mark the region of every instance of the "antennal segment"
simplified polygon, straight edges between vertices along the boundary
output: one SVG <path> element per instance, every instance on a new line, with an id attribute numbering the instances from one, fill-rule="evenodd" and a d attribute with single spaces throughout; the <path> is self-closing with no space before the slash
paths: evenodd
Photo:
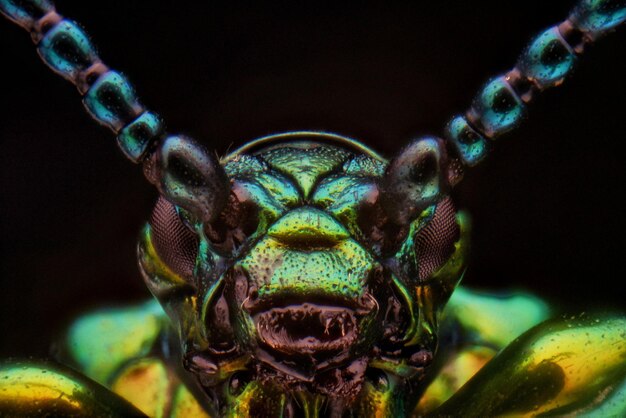
<path id="1" fill-rule="evenodd" d="M 572 11 L 566 20 L 542 32 L 532 40 L 522 53 L 515 67 L 508 72 L 490 80 L 480 89 L 474 100 L 470 109 L 463 115 L 455 115 L 446 125 L 444 136 L 452 146 L 448 146 L 452 161 L 456 159 L 464 165 L 473 167 L 485 158 L 489 150 L 489 140 L 493 140 L 519 126 L 526 112 L 527 105 L 533 98 L 534 94 L 549 88 L 561 85 L 565 79 L 571 72 L 578 57 L 583 52 L 585 47 L 613 30 L 626 20 L 626 0 L 582 0 Z"/>
<path id="2" fill-rule="evenodd" d="M 169 201 L 186 209 L 203 221 L 211 220 L 221 211 L 229 192 L 229 181 L 219 162 L 203 148 L 187 137 L 177 135 L 171 136 L 166 135 L 162 119 L 156 114 L 146 109 L 140 102 L 131 84 L 125 76 L 108 68 L 99 57 L 89 37 L 80 26 L 58 14 L 52 2 L 48 0 L 0 0 L 0 13 L 29 32 L 40 56 L 46 65 L 59 75 L 76 85 L 87 111 L 96 121 L 112 130 L 117 136 L 117 144 L 127 158 L 136 163 L 143 162 L 145 175 Z M 190 178 L 184 176 L 189 170 L 194 173 Z"/>

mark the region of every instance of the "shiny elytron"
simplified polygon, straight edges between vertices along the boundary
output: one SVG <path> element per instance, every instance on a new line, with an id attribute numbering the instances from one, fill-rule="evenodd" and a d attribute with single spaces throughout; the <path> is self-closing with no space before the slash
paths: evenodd
<path id="1" fill-rule="evenodd" d="M 103 64 L 86 34 L 78 25 L 60 15 L 48 0 L 0 0 L 0 10 L 7 18 L 29 31 L 42 59 L 51 69 L 76 85 L 92 118 L 116 132 L 118 145 L 129 160 L 142 165 L 145 176 L 161 194 L 137 245 L 139 264 L 145 283 L 155 299 L 135 306 L 97 311 L 75 320 L 58 346 L 56 358 L 76 371 L 54 363 L 8 361 L 0 364 L 0 416 L 308 417 L 362 417 L 538 415 L 577 415 L 620 416 L 626 414 L 626 317 L 617 315 L 585 315 L 549 320 L 548 305 L 529 295 L 493 296 L 457 287 L 465 271 L 469 231 L 468 216 L 456 210 L 449 193 L 468 169 L 486 157 L 491 140 L 518 126 L 533 95 L 563 82 L 585 47 L 626 20 L 624 1 L 583 0 L 564 21 L 539 34 L 524 51 L 513 69 L 483 85 L 468 112 L 452 117 L 442 138 L 433 136 L 414 139 L 388 161 L 357 141 L 329 133 L 295 132 L 261 138 L 220 159 L 188 137 L 167 133 L 160 117 L 142 106 L 127 78 Z"/>

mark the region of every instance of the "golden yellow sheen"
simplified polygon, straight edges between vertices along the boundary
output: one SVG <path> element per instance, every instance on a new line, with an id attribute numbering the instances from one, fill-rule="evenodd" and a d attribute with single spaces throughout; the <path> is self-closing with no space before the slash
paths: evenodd
<path id="1" fill-rule="evenodd" d="M 53 363 L 20 362 L 0 364 L 0 409 L 2 416 L 15 418 L 22 417 L 52 416 L 67 417 L 132 417 L 144 416 L 125 401 L 98 384 L 78 374 L 72 370 Z"/>
<path id="2" fill-rule="evenodd" d="M 175 418 L 211 418 L 209 414 L 204 410 L 190 391 L 184 386 L 180 384 L 174 396 L 170 417 Z"/>
<path id="3" fill-rule="evenodd" d="M 163 364 L 159 359 L 146 358 L 132 363 L 121 371 L 118 377 L 112 384 L 111 389 L 116 393 L 129 401 L 148 416 L 159 418 L 164 417 L 166 407 L 169 402 L 170 383 L 167 370 Z"/>
<path id="4" fill-rule="evenodd" d="M 151 418 L 183 418 L 188 417 L 206 418 L 210 417 L 190 391 L 180 380 L 174 371 L 168 368 L 161 359 L 148 357 L 132 362 L 121 371 L 111 387 L 114 392 L 126 399 Z"/>
<path id="5" fill-rule="evenodd" d="M 440 405 L 448 399 L 486 364 L 496 353 L 496 351 L 487 347 L 475 346 L 477 347 L 468 347 L 463 349 L 448 360 L 435 379 L 431 382 L 423 396 L 422 396 L 414 413 L 421 415 L 431 411 Z"/>
<path id="6" fill-rule="evenodd" d="M 487 416 L 500 415 L 533 416 L 545 413 L 556 415 L 590 413 L 612 395 L 623 389 L 626 373 L 626 317 L 613 317 L 607 316 L 589 317 L 584 316 L 547 321 L 535 327 L 516 340 L 497 356 L 440 408 L 435 412 L 439 415 L 455 414 L 465 416 Z M 623 399 L 621 404 L 616 404 L 615 409 L 621 414 L 626 413 L 626 404 Z"/>

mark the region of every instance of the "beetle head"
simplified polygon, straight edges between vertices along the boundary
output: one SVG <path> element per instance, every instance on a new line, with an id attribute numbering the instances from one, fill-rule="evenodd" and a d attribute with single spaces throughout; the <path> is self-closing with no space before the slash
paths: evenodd
<path id="1" fill-rule="evenodd" d="M 148 287 L 161 302 L 179 333 L 185 366 L 194 375 L 221 414 L 274 416 L 296 414 L 302 408 L 331 411 L 354 410 L 368 416 L 381 408 L 397 416 L 415 399 L 414 390 L 436 351 L 437 316 L 463 274 L 463 227 L 449 198 L 442 197 L 446 182 L 441 180 L 442 155 L 437 140 L 426 139 L 410 145 L 389 163 L 357 142 L 330 134 L 292 133 L 257 140 L 220 161 L 230 183 L 230 193 L 220 196 L 222 188 L 213 186 L 202 200 L 193 193 L 211 181 L 183 181 L 185 174 L 202 179 L 194 167 L 208 167 L 211 176 L 220 176 L 213 164 L 183 153 L 176 185 L 183 188 L 176 196 L 160 197 L 139 244 L 139 261 Z"/>

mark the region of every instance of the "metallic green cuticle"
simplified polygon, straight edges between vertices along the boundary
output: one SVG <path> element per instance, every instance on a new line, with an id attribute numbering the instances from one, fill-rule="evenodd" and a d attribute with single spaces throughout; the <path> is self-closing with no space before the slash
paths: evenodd
<path id="1" fill-rule="evenodd" d="M 456 116 L 446 125 L 446 138 L 452 141 L 459 152 L 464 163 L 470 166 L 475 166 L 486 157 L 489 150 L 487 140 L 470 126 L 465 118 L 461 116 Z"/>
<path id="2" fill-rule="evenodd" d="M 39 19 L 47 13 L 54 11 L 54 6 L 52 2 L 48 0 L 0 0 L 0 10 L 10 19 L 22 27 L 29 28 Z"/>
<path id="3" fill-rule="evenodd" d="M 536 37 L 531 43 L 520 59 L 518 64 L 523 74 L 541 88 L 545 88 L 557 85 L 563 81 L 573 68 L 576 58 L 574 52 L 560 34 L 558 27 L 554 27 L 545 31 Z"/>
<path id="4" fill-rule="evenodd" d="M 91 65 L 98 59 L 95 50 L 88 37 L 81 28 L 71 21 L 64 20 L 59 23 L 46 34 L 39 44 L 38 51 L 43 60 L 55 71 L 64 77 L 72 80 L 76 79 L 79 73 L 87 68 Z"/>
<path id="5" fill-rule="evenodd" d="M 114 71 L 109 71 L 98 78 L 86 94 L 83 100 L 87 109 L 94 118 L 101 123 L 117 131 L 121 129 L 137 115 L 143 110 L 140 105 L 133 89 L 126 77 Z"/>
<path id="6" fill-rule="evenodd" d="M 9 360 L 0 363 L 0 416 L 290 417 L 525 416 L 626 416 L 626 315 L 578 313 L 547 319 L 552 313 L 546 302 L 520 291 L 505 295 L 458 288 L 467 268 L 470 222 L 449 195 L 468 169 L 487 157 L 491 140 L 519 126 L 534 95 L 564 82 L 586 47 L 626 21 L 626 0 L 580 0 L 566 19 L 533 37 L 513 68 L 488 81 L 475 96 L 470 109 L 449 119 L 442 136 L 418 136 L 388 160 L 356 140 L 325 132 L 298 131 L 262 137 L 221 158 L 188 136 L 165 132 L 163 119 L 143 107 L 127 77 L 103 64 L 83 27 L 59 15 L 50 0 L 0 0 L 0 14 L 28 31 L 45 65 L 76 86 L 91 117 L 117 134 L 117 144 L 128 159 L 143 166 L 143 172 L 160 194 L 152 215 L 140 235 L 137 254 L 141 274 L 154 300 L 86 313 L 72 323 L 54 346 L 54 358 L 73 369 L 51 362 Z"/>
<path id="7" fill-rule="evenodd" d="M 150 145 L 160 137 L 164 131 L 162 119 L 159 116 L 151 112 L 144 112 L 142 115 L 122 129 L 117 137 L 117 141 L 118 145 L 128 159 L 134 162 L 139 162 L 145 155 Z"/>
<path id="8" fill-rule="evenodd" d="M 371 256 L 357 243 L 348 237 L 346 231 L 326 215 L 304 210 L 294 214 L 290 213 L 284 222 L 275 224 L 270 230 L 267 238 L 262 239 L 241 262 L 241 266 L 246 270 L 258 288 L 261 298 L 283 293 L 299 294 L 303 296 L 314 294 L 324 294 L 328 295 L 339 294 L 347 298 L 357 298 L 361 295 L 368 273 L 373 267 Z M 316 234 L 316 228 L 328 225 L 333 225 L 334 230 L 328 230 L 321 234 Z M 304 222 L 311 227 L 294 230 L 293 223 Z"/>
<path id="9" fill-rule="evenodd" d="M 591 32 L 592 36 L 597 36 L 613 28 L 622 23 L 626 20 L 626 5 L 623 1 L 607 0 L 582 0 L 579 5 L 575 8 L 573 15 L 576 24 L 583 30 Z"/>
<path id="10" fill-rule="evenodd" d="M 520 123 L 524 113 L 525 107 L 521 100 L 513 90 L 504 76 L 495 78 L 487 83 L 481 90 L 475 99 L 473 105 L 473 109 L 480 123 L 484 133 L 489 137 L 498 136 L 512 129 Z"/>

